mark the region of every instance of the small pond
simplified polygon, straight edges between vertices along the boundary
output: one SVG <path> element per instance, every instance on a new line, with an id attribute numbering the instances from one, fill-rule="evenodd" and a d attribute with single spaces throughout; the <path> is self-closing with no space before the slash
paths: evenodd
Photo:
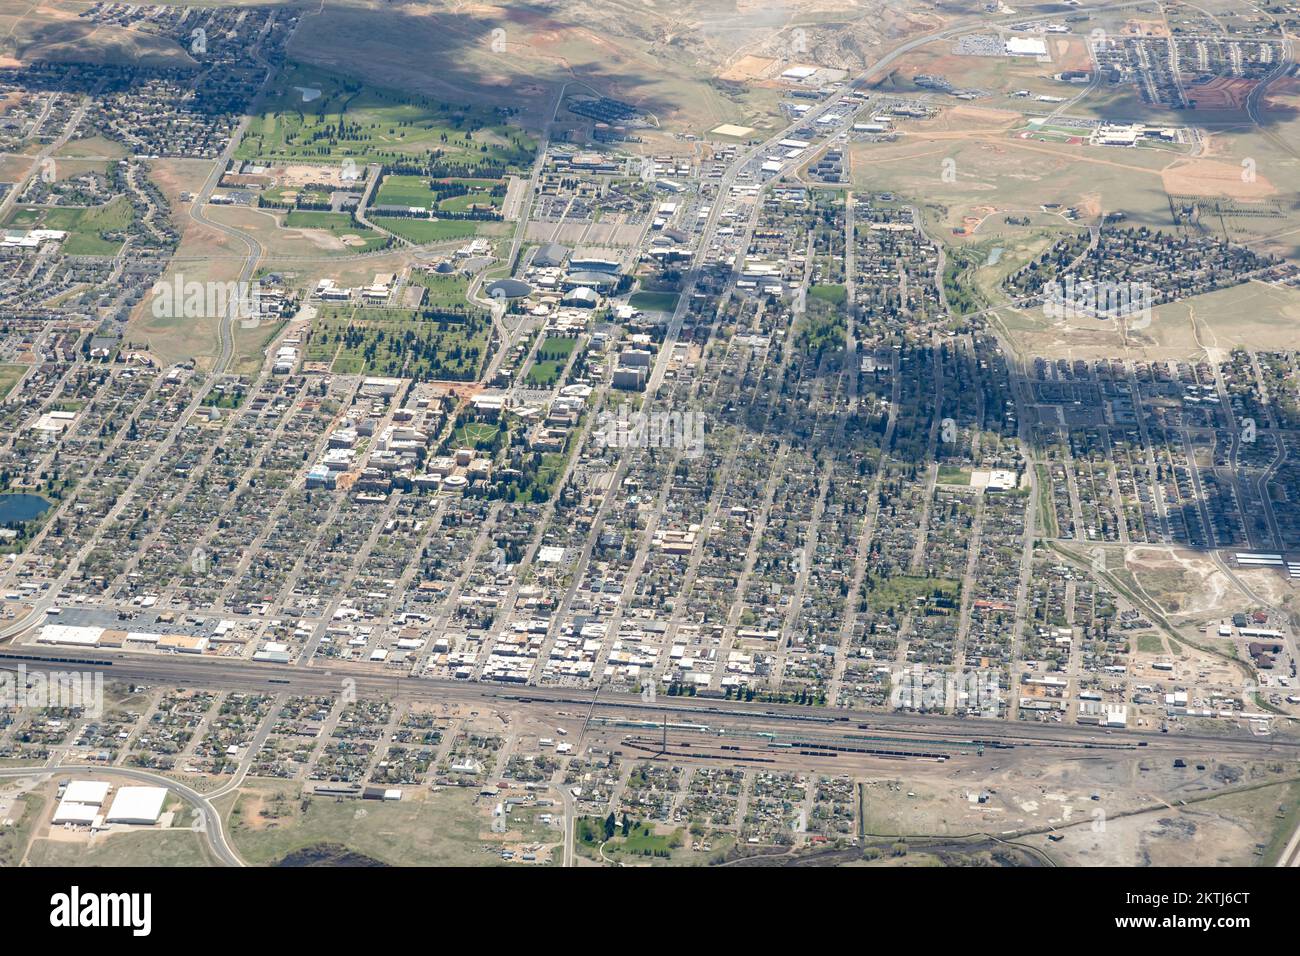
<path id="1" fill-rule="evenodd" d="M 50 501 L 37 495 L 27 494 L 2 494 L 0 498 L 0 526 L 31 521 L 41 516 L 52 506 Z"/>

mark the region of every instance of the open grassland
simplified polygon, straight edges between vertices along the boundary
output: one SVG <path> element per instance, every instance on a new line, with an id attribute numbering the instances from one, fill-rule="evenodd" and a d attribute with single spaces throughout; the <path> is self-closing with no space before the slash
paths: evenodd
<path id="1" fill-rule="evenodd" d="M 317 230 L 325 232 L 339 238 L 351 252 L 367 252 L 377 250 L 387 245 L 388 239 L 376 231 L 360 226 L 349 214 L 294 210 L 285 215 L 283 225 L 285 229 Z"/>
<path id="2" fill-rule="evenodd" d="M 261 369 L 266 358 L 265 351 L 283 327 L 284 323 L 277 321 L 260 321 L 255 324 L 247 326 L 240 322 L 233 323 L 233 333 L 234 351 L 229 372 L 236 375 L 255 376 Z"/>
<path id="3" fill-rule="evenodd" d="M 75 840 L 39 839 L 33 842 L 28 858 L 30 865 L 61 867 L 185 867 L 211 865 L 211 857 L 204 845 L 202 835 L 192 830 L 148 830 L 101 835 L 91 844 L 80 838 Z"/>
<path id="4" fill-rule="evenodd" d="M 14 825 L 0 828 L 0 866 L 11 867 L 19 864 L 27 850 L 38 821 L 42 816 L 46 806 L 46 800 L 37 792 L 29 792 L 16 798 L 9 815 L 14 821 Z"/>
<path id="5" fill-rule="evenodd" d="M 53 155 L 58 159 L 119 159 L 127 156 L 127 149 L 122 144 L 101 136 L 92 136 L 86 138 L 69 140 Z"/>
<path id="6" fill-rule="evenodd" d="M 218 349 L 219 314 L 182 317 L 155 315 L 153 310 L 154 296 L 146 294 L 134 308 L 128 327 L 127 340 L 133 342 L 143 342 L 160 362 L 167 364 L 177 363 L 192 358 L 202 367 L 209 367 Z M 159 280 L 163 285 L 173 285 L 177 282 L 233 282 L 239 280 L 243 261 L 238 257 L 215 258 L 173 261 Z"/>
<path id="7" fill-rule="evenodd" d="M 1233 348 L 1242 347 L 1267 350 L 1294 348 L 1300 315 L 1300 290 L 1255 281 L 1156 307 L 1148 328 L 1136 330 L 1114 321 L 1082 317 L 1060 320 L 1045 317 L 1041 308 L 1000 309 L 996 319 L 1011 338 L 1018 353 L 1051 358 L 1104 358 L 1123 353 L 1136 360 L 1204 358 L 1207 354 L 1221 361 Z"/>
<path id="8" fill-rule="evenodd" d="M 1297 787 L 1296 783 L 1252 786 L 1206 799 L 1193 798 L 1178 807 L 1157 806 L 1144 812 L 1118 818 L 1108 813 L 1104 828 L 1084 824 L 1065 831 L 1065 840 L 1053 845 L 1040 834 L 1023 841 L 1040 848 L 1065 865 L 1152 866 L 1238 866 L 1271 865 L 1296 827 Z"/>
<path id="9" fill-rule="evenodd" d="M 906 134 L 896 143 L 866 143 L 854 145 L 851 156 L 855 187 L 924 198 L 925 219 L 947 238 L 962 230 L 954 241 L 996 233 L 1014 233 L 1024 227 L 1007 225 L 1006 217 L 1029 217 L 1032 223 L 1077 229 L 1063 214 L 1073 206 L 1083 218 L 1122 210 L 1132 224 L 1172 227 L 1172 216 L 1160 172 L 1176 158 L 1150 150 L 1128 150 L 1049 144 L 1019 138 L 1020 119 L 1003 113 L 952 110 L 927 123 L 906 126 Z"/>
<path id="10" fill-rule="evenodd" d="M 276 81 L 276 90 L 263 103 L 260 115 L 254 118 L 236 153 L 241 158 L 268 161 L 302 161 L 340 163 L 347 158 L 357 163 L 419 161 L 432 158 L 452 168 L 510 168 L 524 165 L 531 159 L 535 143 L 498 110 L 462 106 L 458 98 L 445 102 L 366 84 L 361 80 L 295 62 L 281 72 Z"/>
<path id="11" fill-rule="evenodd" d="M 6 38 L 6 45 L 0 63 L 10 66 L 39 61 L 127 64 L 182 70 L 194 68 L 195 62 L 185 49 L 171 39 L 112 24 L 95 24 L 77 16 L 85 7 L 83 3 L 46 0 L 38 4 L 9 0 L 0 9 L 0 31 Z"/>
<path id="12" fill-rule="evenodd" d="M 0 364 L 0 400 L 4 399 L 27 371 L 27 366 L 12 364 Z"/>
<path id="13" fill-rule="evenodd" d="M 628 0 L 582 0 L 544 7 L 487 3 L 468 6 L 441 0 L 423 4 L 349 0 L 305 18 L 289 49 L 294 59 L 340 73 L 356 74 L 377 85 L 417 91 L 438 99 L 514 108 L 531 129 L 550 119 L 559 87 L 567 85 L 569 93 L 604 95 L 633 103 L 650 115 L 647 141 L 658 139 L 659 130 L 689 130 L 700 134 L 726 121 L 762 130 L 775 128 L 780 91 L 768 77 L 736 68 L 753 55 L 776 71 L 806 58 L 832 68 L 857 71 L 886 45 L 942 25 L 942 16 L 872 0 L 854 7 L 852 15 L 804 0 L 773 7 L 747 5 L 739 17 L 734 6 L 694 0 L 669 5 Z M 794 53 L 794 30 L 801 28 L 809 53 Z"/>
<path id="14" fill-rule="evenodd" d="M 331 255 L 352 255 L 384 248 L 391 241 L 381 233 L 355 223 L 349 214 L 293 210 L 288 212 L 244 207 L 210 207 L 206 213 L 213 221 L 237 228 L 255 237 L 265 250 L 268 257 L 327 257 Z"/>
<path id="15" fill-rule="evenodd" d="M 25 229 L 39 228 L 65 231 L 69 233 L 62 246 L 65 254 L 79 256 L 113 256 L 121 248 L 123 240 L 114 236 L 121 235 L 130 225 L 133 215 L 130 203 L 124 196 L 118 196 L 101 206 L 89 207 L 18 207 L 5 225 L 10 228 Z"/>
<path id="16" fill-rule="evenodd" d="M 228 814 L 228 831 L 234 845 L 247 862 L 256 865 L 274 865 L 292 853 L 309 855 L 314 848 L 339 845 L 372 861 L 393 866 L 440 865 L 492 865 L 501 863 L 499 854 L 482 852 L 484 821 L 474 804 L 476 797 L 472 790 L 447 789 L 429 793 L 408 793 L 403 800 L 395 802 L 347 800 L 302 795 L 300 785 L 269 782 L 245 785 Z"/>

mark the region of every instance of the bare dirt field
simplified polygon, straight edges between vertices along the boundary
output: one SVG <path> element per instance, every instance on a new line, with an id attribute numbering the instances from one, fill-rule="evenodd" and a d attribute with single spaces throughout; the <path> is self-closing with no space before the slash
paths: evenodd
<path id="1" fill-rule="evenodd" d="M 1187 86 L 1186 91 L 1189 100 L 1195 102 L 1195 108 L 1199 110 L 1239 110 L 1244 109 L 1247 97 L 1257 84 L 1253 80 L 1225 77 L 1214 77 L 1209 82 Z"/>
<path id="2" fill-rule="evenodd" d="M 1005 327 L 1023 353 L 1050 358 L 1095 359 L 1111 357 L 1121 352 L 1136 360 L 1202 358 L 1208 355 L 1225 356 L 1232 348 L 1283 349 L 1295 348 L 1297 324 L 1300 320 L 1300 290 L 1252 281 L 1245 284 L 1155 308 L 1150 327 L 1142 330 L 1127 329 L 1121 324 L 1082 319 L 1048 322 L 1039 310 L 1004 309 L 1000 314 Z"/>
<path id="3" fill-rule="evenodd" d="M 1279 189 L 1258 169 L 1251 170 L 1249 176 L 1240 164 L 1204 159 L 1179 159 L 1161 171 L 1162 181 L 1167 192 L 1174 195 L 1219 196 L 1250 202 L 1274 196 Z"/>
<path id="4" fill-rule="evenodd" d="M 720 79 L 733 82 L 746 82 L 763 79 L 769 77 L 779 61 L 774 58 L 751 55 L 746 54 L 718 74 Z"/>
<path id="5" fill-rule="evenodd" d="M 1238 612 L 1247 598 L 1208 556 L 1194 551 L 1158 546 L 1137 546 L 1129 549 L 1125 555 L 1125 568 L 1136 580 L 1144 595 L 1160 606 L 1167 614 L 1220 616 Z"/>

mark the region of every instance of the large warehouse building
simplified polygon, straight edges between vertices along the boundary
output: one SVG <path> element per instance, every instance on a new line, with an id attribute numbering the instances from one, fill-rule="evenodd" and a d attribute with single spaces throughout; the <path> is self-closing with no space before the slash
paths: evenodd
<path id="1" fill-rule="evenodd" d="M 105 819 L 110 824 L 116 823 L 142 825 L 152 825 L 158 822 L 168 792 L 166 788 L 135 786 L 120 788 L 110 810 Z"/>
<path id="2" fill-rule="evenodd" d="M 108 796 L 110 785 L 106 782 L 82 780 L 69 781 L 65 788 L 60 802 L 54 813 L 51 822 L 56 826 L 69 824 L 79 826 L 87 826 L 94 825 L 101 814 L 101 808 Z"/>

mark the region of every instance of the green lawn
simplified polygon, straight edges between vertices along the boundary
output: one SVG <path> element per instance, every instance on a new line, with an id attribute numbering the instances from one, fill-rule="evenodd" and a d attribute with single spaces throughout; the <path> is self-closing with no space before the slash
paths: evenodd
<path id="1" fill-rule="evenodd" d="M 106 238 L 105 234 L 120 233 L 130 226 L 133 216 L 131 204 L 125 196 L 119 196 L 102 206 L 90 207 L 21 207 L 12 214 L 7 225 L 11 228 L 41 228 L 67 231 L 69 235 L 61 247 L 65 254 L 80 256 L 114 256 L 122 246 L 122 240 Z"/>
<path id="2" fill-rule="evenodd" d="M 459 314 L 434 310 L 372 309 L 322 311 L 316 318 L 307 361 L 331 361 L 335 373 L 406 377 L 424 381 L 439 380 L 469 381 L 477 377 L 486 356 L 489 334 L 487 314 L 477 310 Z"/>
<path id="3" fill-rule="evenodd" d="M 833 284 L 810 286 L 808 293 L 811 297 L 819 299 L 837 307 L 845 305 L 847 298 L 846 286 Z"/>
<path id="4" fill-rule="evenodd" d="M 635 308 L 645 311 L 656 312 L 672 312 L 676 309 L 679 298 L 678 293 L 660 292 L 637 292 L 629 297 L 629 304 Z"/>
<path id="5" fill-rule="evenodd" d="M 453 433 L 452 445 L 457 448 L 487 449 L 492 447 L 500 431 L 498 427 L 488 423 L 478 422 L 467 422 Z"/>
<path id="6" fill-rule="evenodd" d="M 349 214 L 318 211 L 293 210 L 286 214 L 284 220 L 284 228 L 317 229 L 329 232 L 335 236 L 354 235 L 364 240 L 365 245 L 355 247 L 361 252 L 383 248 L 389 239 L 376 231 L 363 227 L 354 222 Z"/>
<path id="7" fill-rule="evenodd" d="M 23 377 L 27 370 L 26 366 L 11 364 L 0 364 L 0 400 L 4 400 L 17 382 Z"/>
<path id="8" fill-rule="evenodd" d="M 411 279 L 412 283 L 424 286 L 428 290 L 424 303 L 428 308 L 449 308 L 467 305 L 466 295 L 468 288 L 468 280 L 460 274 L 447 275 L 428 272 L 413 272 Z"/>
<path id="9" fill-rule="evenodd" d="M 938 475 L 938 482 L 951 485 L 969 485 L 972 477 L 972 473 L 952 465 L 940 465 Z"/>
<path id="10" fill-rule="evenodd" d="M 525 377 L 525 381 L 528 386 L 536 388 L 550 388 L 556 383 L 563 368 L 563 363 L 552 361 L 538 361 L 533 364 Z"/>
<path id="11" fill-rule="evenodd" d="M 538 388 L 549 388 L 557 382 L 578 342 L 577 337 L 549 336 L 540 345 L 534 364 L 530 367 L 525 379 L 527 385 Z"/>
<path id="12" fill-rule="evenodd" d="M 474 178 L 470 179 L 447 178 L 432 180 L 427 176 L 391 174 L 384 177 L 374 201 L 376 204 L 409 206 L 429 209 L 434 207 L 450 212 L 466 212 L 473 206 L 500 208 L 505 195 L 492 195 L 492 189 L 504 186 L 500 180 Z M 469 191 L 460 195 L 449 195 L 452 190 L 463 187 Z"/>
<path id="13" fill-rule="evenodd" d="M 462 168 L 467 172 L 496 168 L 527 168 L 535 152 L 534 140 L 493 110 L 439 102 L 430 98 L 370 85 L 358 79 L 300 63 L 288 63 L 280 75 L 276 89 L 264 100 L 261 114 L 253 118 L 236 154 L 239 159 L 287 160 L 336 164 L 350 158 L 359 165 L 375 162 L 424 162 L 434 153 L 439 163 Z M 319 95 L 306 102 L 299 87 L 319 91 Z"/>
<path id="14" fill-rule="evenodd" d="M 428 177 L 409 175 L 386 175 L 383 180 L 374 199 L 374 204 L 416 206 L 428 209 L 434 204 L 435 194 L 429 189 L 429 181 Z"/>
<path id="15" fill-rule="evenodd" d="M 373 221 L 386 230 L 416 244 L 423 244 L 472 236 L 477 232 L 477 222 L 465 220 L 431 220 L 402 217 L 374 215 Z"/>

